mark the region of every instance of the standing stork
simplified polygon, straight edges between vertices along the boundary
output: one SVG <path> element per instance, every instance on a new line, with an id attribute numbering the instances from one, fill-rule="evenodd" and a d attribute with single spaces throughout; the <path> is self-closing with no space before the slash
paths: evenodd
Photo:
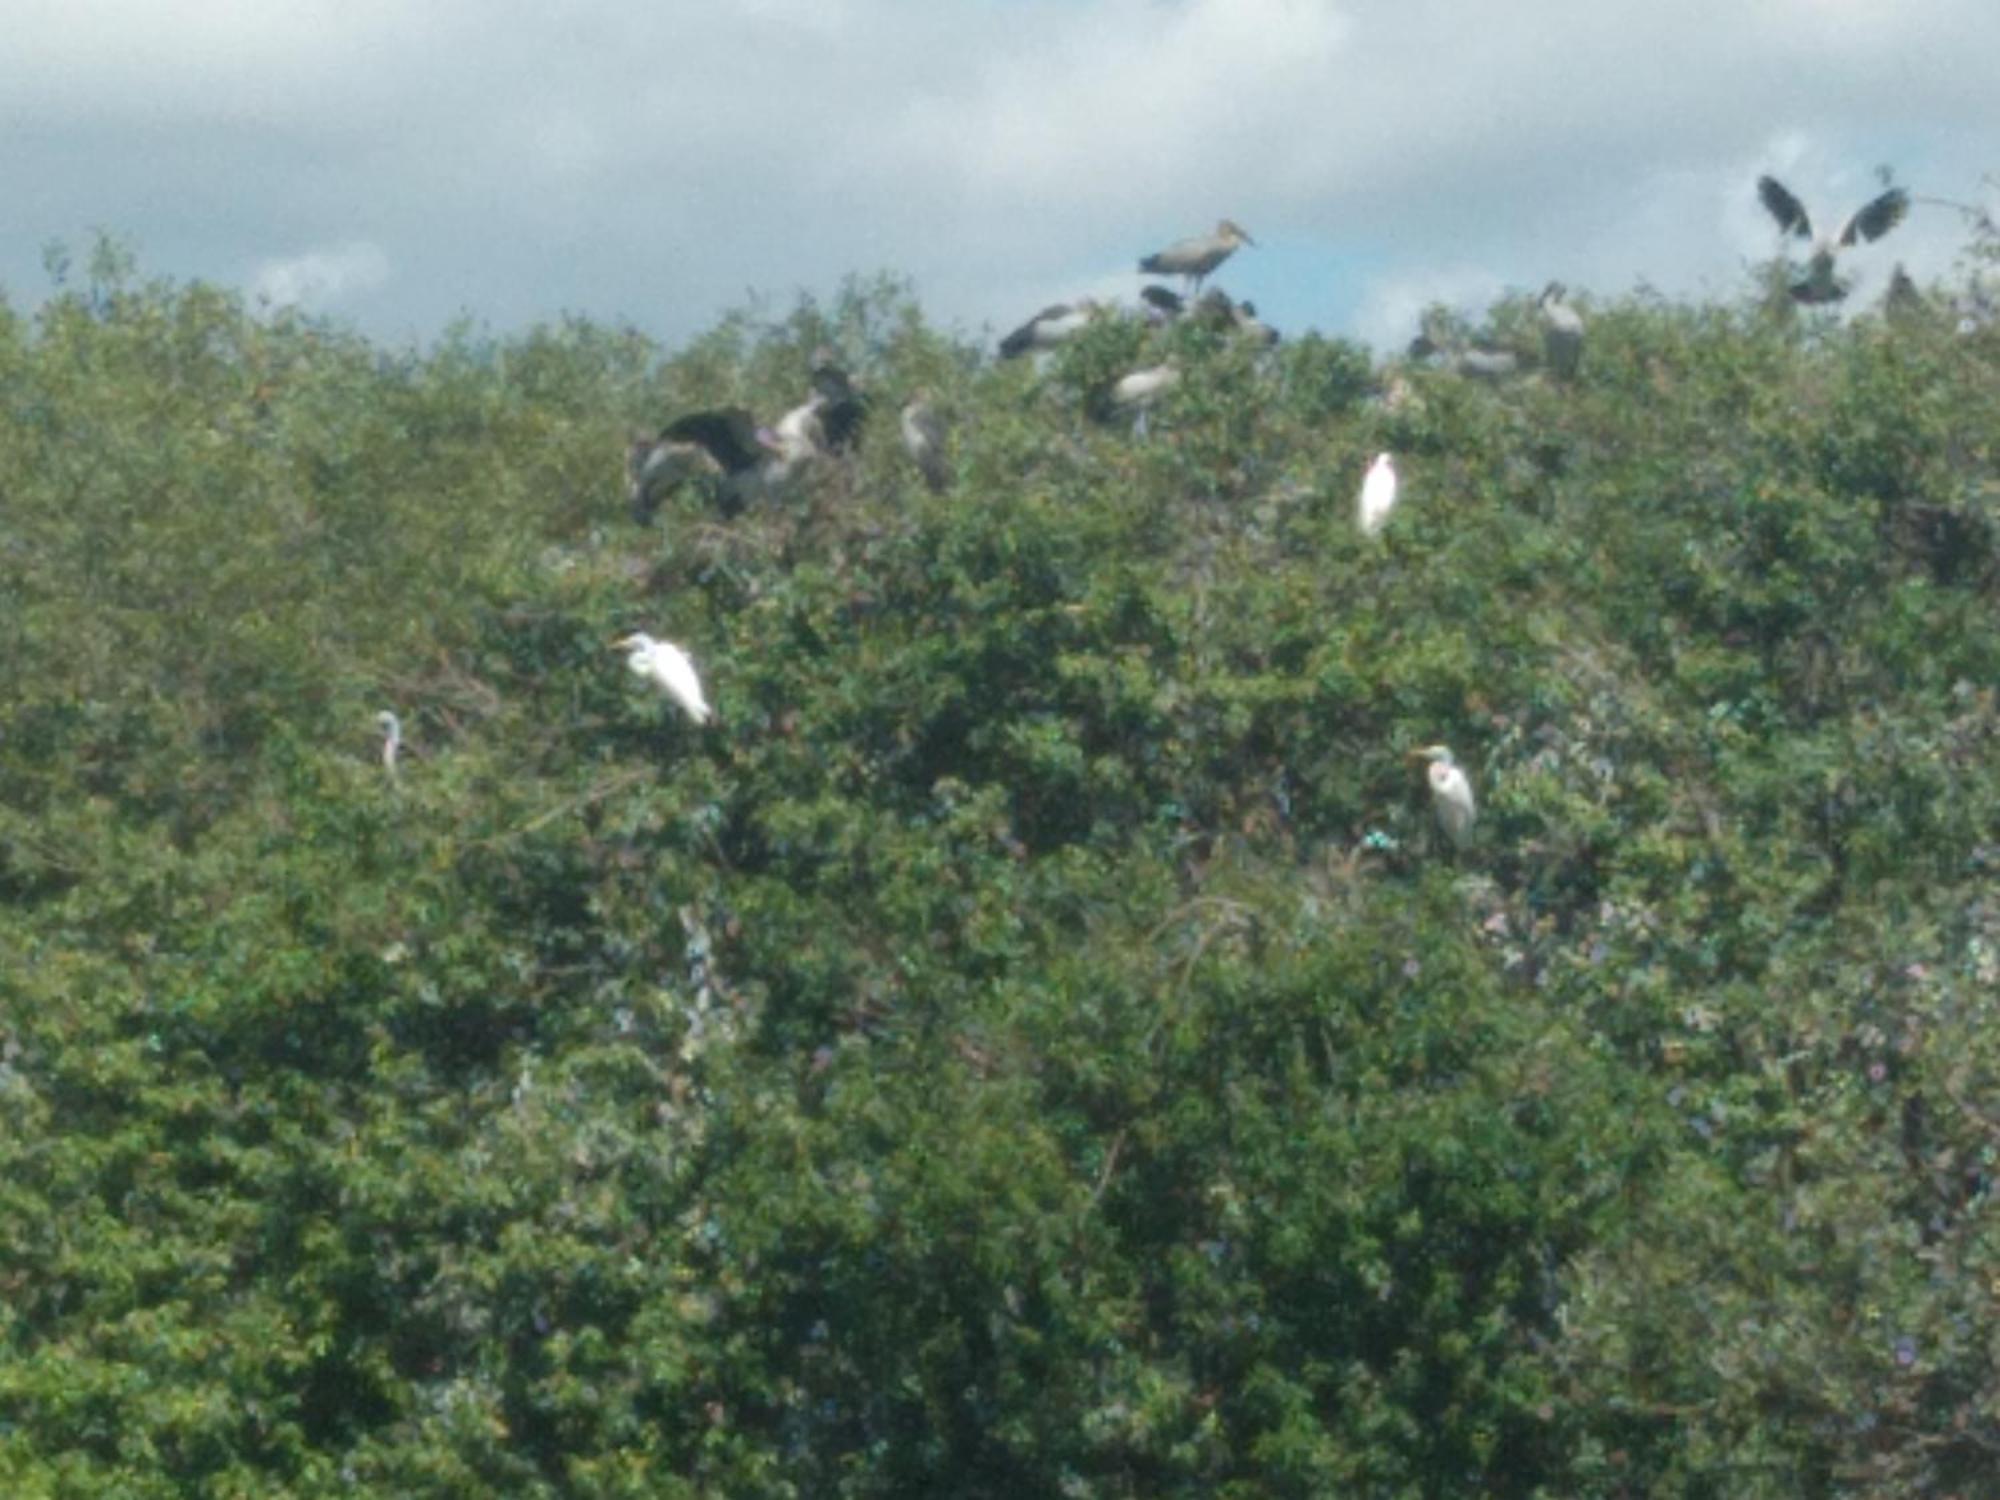
<path id="1" fill-rule="evenodd" d="M 1222 219 L 1212 234 L 1184 239 L 1140 260 L 1139 268 L 1143 274 L 1176 275 L 1187 279 L 1190 294 L 1199 291 L 1202 281 L 1238 248 L 1245 244 L 1256 245 L 1254 239 L 1232 220 Z"/>
<path id="2" fill-rule="evenodd" d="M 1763 175 L 1756 183 L 1760 201 L 1778 224 L 1781 234 L 1812 242 L 1804 278 L 1789 287 L 1794 300 L 1807 304 L 1825 304 L 1845 298 L 1850 284 L 1835 277 L 1834 265 L 1836 253 L 1859 242 L 1872 242 L 1886 235 L 1903 220 L 1911 203 L 1906 189 L 1889 188 L 1851 214 L 1838 230 L 1815 239 L 1811 222 L 1801 201 L 1773 176 Z"/>
<path id="3" fill-rule="evenodd" d="M 941 494 L 950 484 L 950 470 L 946 447 L 947 431 L 943 416 L 926 391 L 920 390 L 901 408 L 899 425 L 903 444 L 932 494 Z"/>
<path id="4" fill-rule="evenodd" d="M 1574 380 L 1580 366 L 1584 340 L 1584 322 L 1581 314 L 1567 299 L 1566 289 L 1560 281 L 1550 281 L 1536 301 L 1543 324 L 1543 345 L 1545 362 L 1549 370 L 1561 380 Z"/>

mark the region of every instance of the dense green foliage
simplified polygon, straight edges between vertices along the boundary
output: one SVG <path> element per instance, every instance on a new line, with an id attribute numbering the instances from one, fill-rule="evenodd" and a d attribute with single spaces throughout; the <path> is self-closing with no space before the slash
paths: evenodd
<path id="1" fill-rule="evenodd" d="M 1582 379 L 1485 386 L 1422 371 L 1393 411 L 1361 350 L 1308 336 L 1263 356 L 1196 330 L 1104 324 L 1046 366 L 995 365 L 931 331 L 892 286 L 766 324 L 744 315 L 669 357 L 638 336 L 577 322 L 407 354 L 201 286 L 147 285 L 105 250 L 82 284 L 0 329 L 0 1487 L 13 1496 L 1771 1496 L 1986 1493 L 2000 1453 L 2000 1224 L 1989 1210 L 2000 1129 L 2000 329 L 1925 314 L 1841 323 L 1636 299 L 1595 305 Z M 823 341 L 883 395 L 860 459 L 725 524 L 690 490 L 638 529 L 620 492 L 625 434 L 697 404 L 788 405 Z M 1165 337 L 1189 373 L 1140 436 L 1085 419 L 1086 393 Z M 634 627 L 687 644 L 721 718 L 695 730 L 605 647 Z M 894 442 L 896 395 L 922 383 L 957 417 L 954 489 L 930 496 Z M 1450 853 L 1405 751 L 1453 745 L 1482 798 L 1474 846 Z M 1381 539 L 1355 533 L 1352 497 L 1369 454 L 1397 452 L 1406 498 Z M 389 706 L 424 753 L 392 783 L 376 759 L 373 711 Z"/>

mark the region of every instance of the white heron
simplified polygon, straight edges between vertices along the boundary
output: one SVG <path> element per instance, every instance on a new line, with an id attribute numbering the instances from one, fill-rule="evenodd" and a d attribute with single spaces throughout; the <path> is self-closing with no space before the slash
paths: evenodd
<path id="1" fill-rule="evenodd" d="M 1232 220 L 1222 219 L 1212 234 L 1184 239 L 1142 259 L 1138 265 L 1142 273 L 1186 277 L 1191 290 L 1199 290 L 1202 280 L 1243 244 L 1256 245 L 1254 239 Z"/>
<path id="2" fill-rule="evenodd" d="M 1567 290 L 1560 281 L 1550 281 L 1536 301 L 1543 324 L 1543 344 L 1545 360 L 1550 372 L 1565 381 L 1574 379 L 1579 369 L 1584 340 L 1584 322 L 1581 314 L 1567 299 Z"/>
<path id="3" fill-rule="evenodd" d="M 919 390 L 903 407 L 900 413 L 900 432 L 905 450 L 918 468 L 928 488 L 935 494 L 944 492 L 950 481 L 950 471 L 946 447 L 946 425 L 942 415 L 925 391 Z"/>
<path id="4" fill-rule="evenodd" d="M 1427 761 L 1427 777 L 1438 822 L 1455 847 L 1463 848 L 1470 840 L 1476 813 L 1476 805 L 1470 782 L 1449 748 L 1441 744 L 1412 750 L 1409 759 Z"/>
<path id="5" fill-rule="evenodd" d="M 632 671 L 663 690 L 676 701 L 696 725 L 705 725 L 713 715 L 692 660 L 685 650 L 673 642 L 657 639 L 644 632 L 635 632 L 611 643 L 613 647 L 628 651 L 627 664 Z"/>
<path id="6" fill-rule="evenodd" d="M 1377 455 L 1366 472 L 1357 500 L 1357 521 L 1363 536 L 1373 537 L 1381 531 L 1397 501 L 1400 482 L 1390 453 L 1382 452 Z"/>
<path id="7" fill-rule="evenodd" d="M 391 711 L 383 710 L 377 713 L 376 720 L 383 737 L 381 752 L 381 761 L 386 772 L 393 781 L 399 776 L 398 760 L 403 744 L 401 723 L 397 715 Z"/>
<path id="8" fill-rule="evenodd" d="M 1075 302 L 1054 304 L 1046 308 L 1002 339 L 998 347 L 1001 359 L 1012 359 L 1034 351 L 1051 349 L 1073 337 L 1099 315 L 1100 309 L 1094 301 L 1083 299 Z"/>
<path id="9" fill-rule="evenodd" d="M 1790 286 L 1791 297 L 1802 303 L 1819 304 L 1841 300 L 1850 286 L 1834 276 L 1834 262 L 1837 251 L 1863 241 L 1872 242 L 1886 235 L 1902 221 L 1911 205 L 1907 191 L 1899 187 L 1886 190 L 1851 214 L 1837 230 L 1815 239 L 1811 222 L 1801 201 L 1772 176 L 1764 175 L 1757 182 L 1759 199 L 1778 224 L 1782 234 L 1813 242 L 1804 279 Z"/>

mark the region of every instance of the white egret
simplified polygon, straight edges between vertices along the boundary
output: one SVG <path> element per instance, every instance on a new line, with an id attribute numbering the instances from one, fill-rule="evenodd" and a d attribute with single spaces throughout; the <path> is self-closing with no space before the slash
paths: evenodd
<path id="1" fill-rule="evenodd" d="M 1772 176 L 1761 176 L 1756 186 L 1761 203 L 1778 223 L 1781 233 L 1813 242 L 1804 279 L 1790 286 L 1791 297 L 1805 304 L 1822 304 L 1842 299 L 1850 287 L 1833 275 L 1836 252 L 1862 241 L 1872 242 L 1887 234 L 1903 220 L 1910 206 L 1909 194 L 1902 188 L 1889 188 L 1854 212 L 1838 229 L 1815 240 L 1811 222 L 1801 201 Z"/>
<path id="2" fill-rule="evenodd" d="M 1256 243 L 1247 232 L 1230 220 L 1220 220 L 1213 234 L 1181 240 L 1141 260 L 1138 267 L 1144 274 L 1177 275 L 1187 278 L 1191 290 L 1198 290 L 1203 279 L 1242 245 Z"/>
<path id="3" fill-rule="evenodd" d="M 613 647 L 628 651 L 627 664 L 632 671 L 662 689 L 677 702 L 695 724 L 704 725 L 711 719 L 712 713 L 692 660 L 684 649 L 673 642 L 656 639 L 644 632 L 635 632 L 612 643 Z"/>
<path id="4" fill-rule="evenodd" d="M 1011 359 L 1034 351 L 1051 349 L 1080 333 L 1101 311 L 1094 301 L 1083 299 L 1075 302 L 1050 305 L 1003 338 L 998 347 L 1001 359 Z"/>
<path id="5" fill-rule="evenodd" d="M 377 712 L 376 719 L 383 736 L 381 759 L 385 770 L 392 780 L 399 776 L 398 760 L 402 745 L 402 730 L 398 716 L 391 711 L 384 710 Z"/>
<path id="6" fill-rule="evenodd" d="M 931 493 L 942 493 L 949 485 L 950 471 L 946 448 L 946 427 L 943 417 L 926 392 L 920 390 L 905 404 L 900 413 L 900 432 L 905 450 L 916 465 Z"/>
<path id="7" fill-rule="evenodd" d="M 1447 746 L 1439 744 L 1410 751 L 1410 759 L 1428 762 L 1427 776 L 1438 822 L 1456 847 L 1462 848 L 1469 842 L 1476 813 L 1475 801 L 1470 782 Z"/>
<path id="8" fill-rule="evenodd" d="M 1399 488 L 1399 479 L 1390 453 L 1382 452 L 1377 455 L 1366 472 L 1357 500 L 1357 521 L 1363 536 L 1373 537 L 1381 531 L 1397 501 Z"/>

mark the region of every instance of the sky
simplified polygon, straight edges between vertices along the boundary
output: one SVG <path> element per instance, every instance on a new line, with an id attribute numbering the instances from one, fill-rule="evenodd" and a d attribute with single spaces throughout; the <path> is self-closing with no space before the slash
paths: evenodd
<path id="1" fill-rule="evenodd" d="M 134 247 L 143 272 L 227 284 L 270 304 L 296 304 L 390 341 L 426 340 L 460 314 L 500 333 L 571 313 L 631 325 L 676 344 L 757 296 L 778 315 L 801 293 L 829 295 L 848 273 L 908 277 L 933 321 L 971 337 L 1007 330 L 1044 305 L 1078 296 L 1135 297 L 1138 257 L 1229 216 L 1256 236 L 1215 278 L 1275 325 L 1401 346 L 1432 300 L 1477 312 L 1497 295 L 1558 279 L 1592 294 L 1736 295 L 1778 241 L 1753 192 L 1758 173 L 1775 172 L 1828 224 L 1872 197 L 1884 165 L 1921 200 L 1903 227 L 1852 258 L 1857 300 L 1878 293 L 1898 260 L 1922 281 L 1947 274 L 1968 237 L 1960 214 L 1926 197 L 2000 210 L 2000 5 L 1988 0 L 935 0 L 8 0 L 8 44 L 0 50 L 0 287 L 17 307 L 46 296 L 45 245 L 84 250 L 101 230 Z"/>

